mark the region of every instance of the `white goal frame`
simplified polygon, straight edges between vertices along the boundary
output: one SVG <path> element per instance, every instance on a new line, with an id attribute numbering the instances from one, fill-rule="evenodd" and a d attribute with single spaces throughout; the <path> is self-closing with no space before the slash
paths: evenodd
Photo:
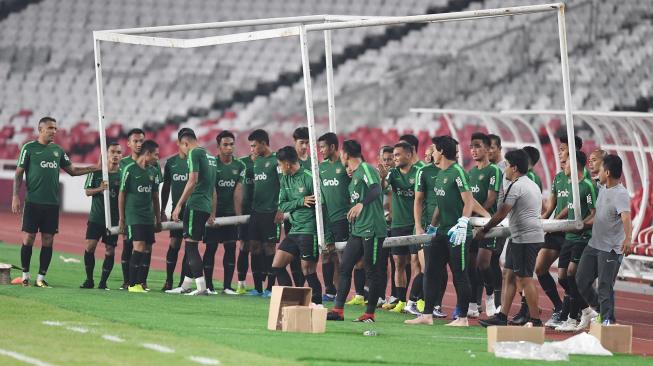
<path id="1" fill-rule="evenodd" d="M 574 136 L 574 127 L 572 121 L 571 89 L 570 85 L 564 2 L 547 4 L 422 15 L 384 17 L 329 15 L 322 15 L 261 19 L 122 29 L 93 31 L 97 93 L 98 101 L 98 129 L 100 136 L 103 178 L 108 181 L 104 103 L 100 41 L 170 48 L 192 48 L 286 37 L 298 36 L 300 44 L 310 147 L 311 165 L 316 204 L 316 216 L 319 246 L 324 249 L 324 231 L 321 204 L 320 184 L 311 80 L 307 33 L 320 31 L 324 33 L 329 125 L 330 132 L 336 132 L 335 104 L 331 42 L 331 31 L 341 29 L 378 26 L 386 26 L 415 23 L 430 23 L 488 18 L 550 12 L 556 12 L 557 16 L 565 115 L 568 135 Z M 154 33 L 199 30 L 221 29 L 248 26 L 277 25 L 282 24 L 295 24 L 287 27 L 191 39 L 168 38 L 147 35 Z M 575 221 L 557 220 L 544 227 L 548 231 L 570 230 L 570 224 L 579 230 L 581 226 L 577 170 L 574 154 L 570 154 L 572 169 L 572 194 L 576 217 Z M 386 240 L 385 246 L 406 245 L 425 241 L 423 236 L 410 236 Z M 104 191 L 105 220 L 106 228 L 115 233 L 117 228 L 111 228 L 109 191 Z M 490 232 L 488 236 L 506 235 L 506 228 L 498 228 Z M 180 223 L 165 223 L 164 229 L 176 228 Z M 574 139 L 569 139 L 569 149 L 575 151 Z M 234 221 L 247 221 L 245 217 Z M 479 225 L 483 220 L 476 220 Z"/>

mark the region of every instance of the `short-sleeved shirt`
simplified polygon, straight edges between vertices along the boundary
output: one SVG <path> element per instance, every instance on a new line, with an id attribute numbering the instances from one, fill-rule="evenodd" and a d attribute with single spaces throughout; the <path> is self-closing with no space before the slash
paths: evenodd
<path id="1" fill-rule="evenodd" d="M 358 237 L 369 238 L 373 237 L 380 238 L 387 236 L 387 229 L 385 221 L 383 205 L 383 195 L 381 195 L 364 207 L 361 212 L 352 225 L 351 234 Z M 371 186 L 375 184 L 381 184 L 379 173 L 369 164 L 362 162 L 353 173 L 349 186 L 350 202 L 352 206 L 362 202 L 369 191 Z"/>
<path id="2" fill-rule="evenodd" d="M 348 187 L 351 179 L 347 174 L 346 169 L 339 159 L 334 162 L 327 160 L 323 161 L 319 166 L 321 182 L 322 195 L 322 201 L 326 206 L 330 223 L 347 219 L 347 214 L 350 208 Z"/>
<path id="3" fill-rule="evenodd" d="M 27 192 L 25 201 L 40 204 L 59 205 L 60 200 L 59 196 L 60 192 L 59 177 L 61 168 L 69 167 L 71 163 L 67 155 L 59 145 L 52 143 L 44 145 L 35 140 L 27 143 L 22 146 L 17 163 L 17 167 L 25 169 Z"/>
<path id="4" fill-rule="evenodd" d="M 153 193 L 158 191 L 159 178 L 152 169 L 147 168 L 143 169 L 136 163 L 132 163 L 122 168 L 120 189 L 125 195 L 125 225 L 132 225 L 141 224 L 152 225 L 154 222 L 153 199 Z"/>
<path id="5" fill-rule="evenodd" d="M 463 168 L 458 163 L 454 163 L 445 170 L 441 170 L 437 176 L 434 189 L 437 199 L 437 207 L 442 208 L 439 210 L 438 227 L 438 233 L 446 233 L 449 229 L 457 224 L 458 219 L 462 216 L 464 203 L 460 193 L 470 191 L 469 179 Z M 471 235 L 472 226 L 468 225 L 468 235 Z"/>
<path id="6" fill-rule="evenodd" d="M 247 214 L 251 213 L 252 204 L 253 200 L 254 184 L 254 175 L 253 170 L 254 162 L 249 155 L 240 158 L 239 160 L 244 164 L 245 168 L 245 174 L 243 182 L 242 212 L 243 214 Z"/>
<path id="7" fill-rule="evenodd" d="M 584 220 L 590 213 L 590 209 L 594 209 L 597 197 L 597 189 L 593 181 L 584 177 L 579 183 L 579 189 L 581 212 L 581 216 Z M 567 232 L 565 236 L 566 239 L 572 241 L 587 241 L 591 237 L 592 229 L 590 228 L 580 233 L 572 232 Z M 568 220 L 575 220 L 575 213 L 573 207 L 573 200 L 568 200 Z"/>
<path id="8" fill-rule="evenodd" d="M 413 164 L 405 175 L 399 168 L 391 168 L 385 180 L 392 191 L 392 217 L 391 228 L 414 227 L 414 203 L 416 179 L 418 168 Z"/>
<path id="9" fill-rule="evenodd" d="M 310 171 L 312 170 L 311 164 L 311 160 L 310 155 L 304 160 L 300 159 L 299 160 L 301 167 Z"/>
<path id="10" fill-rule="evenodd" d="M 528 178 L 532 180 L 532 181 L 536 183 L 540 190 L 541 192 L 542 190 L 542 182 L 540 177 L 531 169 L 529 169 L 529 171 L 527 173 Z"/>
<path id="11" fill-rule="evenodd" d="M 440 171 L 438 167 L 433 164 L 428 164 L 417 170 L 415 191 L 424 193 L 424 199 L 422 217 L 422 225 L 424 227 L 430 224 L 434 212 L 437 206 L 437 199 L 435 191 L 435 184 L 437 176 Z"/>
<path id="12" fill-rule="evenodd" d="M 487 200 L 488 196 L 488 191 L 493 191 L 498 193 L 501 189 L 502 179 L 502 174 L 500 169 L 494 164 L 491 163 L 483 168 L 473 167 L 469 173 L 469 179 L 472 193 L 475 199 L 483 206 Z M 491 214 L 495 213 L 497 208 L 497 202 L 496 199 L 494 205 L 487 211 Z"/>
<path id="13" fill-rule="evenodd" d="M 509 217 L 509 225 L 512 242 L 517 244 L 522 243 L 540 243 L 544 242 L 544 234 L 542 224 L 540 219 L 541 207 L 541 192 L 536 183 L 524 176 L 520 177 L 510 185 L 506 192 L 504 204 L 512 205 L 512 208 Z"/>
<path id="14" fill-rule="evenodd" d="M 223 163 L 219 157 L 216 157 L 217 166 L 216 171 L 217 176 L 216 181 L 217 202 L 216 213 L 217 216 L 231 216 L 236 215 L 234 198 L 234 194 L 236 186 L 243 183 L 245 178 L 246 170 L 245 164 L 235 158 L 228 164 Z"/>
<path id="15" fill-rule="evenodd" d="M 314 195 L 312 176 L 311 171 L 301 167 L 294 175 L 288 175 L 282 174 L 280 178 L 279 208 L 282 212 L 291 214 L 289 219 L 292 225 L 291 231 L 288 234 L 315 234 L 317 230 L 315 211 L 315 207 L 306 207 L 304 204 L 304 197 Z"/>
<path id="16" fill-rule="evenodd" d="M 197 183 L 186 204 L 189 209 L 210 213 L 212 206 L 212 200 L 216 182 L 216 169 L 217 165 L 216 158 L 210 154 L 202 147 L 195 147 L 188 152 L 188 168 L 189 174 L 194 173 L 198 173 L 198 178 Z"/>
<path id="17" fill-rule="evenodd" d="M 252 207 L 252 212 L 263 213 L 268 213 L 277 211 L 278 207 L 279 187 L 279 173 L 276 153 L 273 153 L 266 157 L 259 156 L 254 161 L 253 169 L 254 177 L 254 187 Z"/>
<path id="18" fill-rule="evenodd" d="M 160 166 L 158 161 L 153 164 L 146 167 L 149 171 L 157 177 L 157 184 L 163 183 L 163 177 Z M 127 166 L 133 163 L 135 164 L 137 162 L 130 156 L 126 156 L 121 159 L 119 163 L 119 169 L 122 176 L 123 169 Z"/>
<path id="19" fill-rule="evenodd" d="M 556 196 L 556 205 L 554 213 L 554 216 L 556 216 L 567 206 L 570 194 L 569 190 L 570 186 L 570 179 L 564 172 L 560 172 L 555 175 L 553 182 L 551 190 Z"/>
<path id="20" fill-rule="evenodd" d="M 187 159 L 183 159 L 177 154 L 167 159 L 166 163 L 164 167 L 163 180 L 165 182 L 169 182 L 173 209 L 175 208 L 185 188 L 188 178 L 188 163 Z"/>
<path id="21" fill-rule="evenodd" d="M 112 225 L 117 225 L 119 218 L 118 195 L 120 187 L 120 172 L 109 172 L 108 175 L 109 176 L 108 185 L 110 201 L 110 205 L 111 221 Z M 90 211 L 88 221 L 96 224 L 105 225 L 104 200 L 104 196 L 103 191 L 92 196 L 91 208 Z M 84 187 L 86 189 L 99 188 L 103 180 L 103 179 L 101 170 L 88 174 Z"/>
<path id="22" fill-rule="evenodd" d="M 625 212 L 630 212 L 630 197 L 627 190 L 621 183 L 611 188 L 599 186 L 598 197 L 596 203 L 596 213 L 593 221 L 592 236 L 589 242 L 589 246 L 602 251 L 609 252 L 614 250 L 617 254 L 622 254 L 621 246 L 625 238 L 625 233 L 620 215 Z"/>

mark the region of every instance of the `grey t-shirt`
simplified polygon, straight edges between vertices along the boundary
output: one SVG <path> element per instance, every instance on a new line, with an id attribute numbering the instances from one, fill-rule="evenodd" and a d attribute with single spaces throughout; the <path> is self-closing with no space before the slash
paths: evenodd
<path id="1" fill-rule="evenodd" d="M 510 187 L 506 189 L 505 203 L 512 206 L 509 217 L 509 226 L 511 234 L 511 241 L 516 244 L 523 243 L 540 243 L 544 242 L 544 234 L 542 224 L 540 219 L 541 203 L 541 194 L 538 185 L 525 176 L 521 176 Z"/>
<path id="2" fill-rule="evenodd" d="M 589 242 L 590 246 L 598 250 L 609 252 L 613 250 L 618 254 L 622 254 L 621 245 L 625 238 L 625 234 L 620 215 L 624 212 L 630 212 L 630 197 L 627 190 L 621 183 L 611 188 L 600 186 L 596 206 L 596 210 L 592 230 L 592 237 Z"/>

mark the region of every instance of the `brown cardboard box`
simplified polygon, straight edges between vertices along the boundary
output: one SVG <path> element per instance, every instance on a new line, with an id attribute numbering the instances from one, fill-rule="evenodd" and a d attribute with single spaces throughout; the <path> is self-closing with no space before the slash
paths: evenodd
<path id="1" fill-rule="evenodd" d="M 312 326 L 311 333 L 324 333 L 326 330 L 326 321 L 328 310 L 327 308 L 314 308 L 310 310 L 312 310 L 311 317 Z"/>
<path id="2" fill-rule="evenodd" d="M 591 323 L 589 334 L 597 338 L 603 347 L 612 352 L 617 353 L 632 353 L 632 326 L 628 325 L 611 325 L 607 326 L 599 324 Z"/>
<path id="3" fill-rule="evenodd" d="M 327 308 L 311 308 L 307 306 L 287 306 L 282 309 L 282 331 L 287 332 L 320 333 L 325 333 L 326 325 Z"/>
<path id="4" fill-rule="evenodd" d="M 270 304 L 268 322 L 268 330 L 282 330 L 282 309 L 287 306 L 294 306 L 298 305 L 303 306 L 308 306 L 311 301 L 312 292 L 311 288 L 307 287 L 298 288 L 294 287 L 274 286 L 272 290 L 272 295 L 270 300 Z"/>
<path id="5" fill-rule="evenodd" d="M 525 341 L 543 345 L 545 338 L 545 331 L 544 327 L 533 327 L 511 326 L 491 326 L 487 328 L 487 346 L 488 352 L 493 353 L 494 351 L 494 344 L 497 342 L 504 342 L 508 341 L 512 342 Z"/>

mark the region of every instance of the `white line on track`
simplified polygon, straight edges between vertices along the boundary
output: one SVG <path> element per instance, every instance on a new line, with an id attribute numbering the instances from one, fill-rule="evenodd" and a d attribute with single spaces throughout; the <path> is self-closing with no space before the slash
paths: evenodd
<path id="1" fill-rule="evenodd" d="M 2 349 L 0 349 L 0 355 L 2 355 L 13 358 L 24 363 L 37 366 L 52 366 L 54 365 L 48 363 L 28 356 L 15 352 Z"/>
<path id="2" fill-rule="evenodd" d="M 188 359 L 191 361 L 204 365 L 220 365 L 220 361 L 213 359 L 204 357 L 194 356 L 190 356 Z"/>
<path id="3" fill-rule="evenodd" d="M 158 344 L 150 343 L 145 343 L 141 345 L 143 346 L 143 347 L 148 349 L 162 353 L 174 353 L 175 351 L 174 349 L 164 346 Z"/>
<path id="4" fill-rule="evenodd" d="M 121 343 L 126 341 L 118 336 L 105 334 L 101 337 L 105 340 L 112 342 Z"/>
<path id="5" fill-rule="evenodd" d="M 90 330 L 87 328 L 82 327 L 70 326 L 71 327 L 66 327 L 66 329 L 71 331 L 84 334 L 89 332 Z"/>
<path id="6" fill-rule="evenodd" d="M 42 324 L 49 326 L 63 326 L 64 324 L 62 322 L 56 321 L 43 321 Z"/>

